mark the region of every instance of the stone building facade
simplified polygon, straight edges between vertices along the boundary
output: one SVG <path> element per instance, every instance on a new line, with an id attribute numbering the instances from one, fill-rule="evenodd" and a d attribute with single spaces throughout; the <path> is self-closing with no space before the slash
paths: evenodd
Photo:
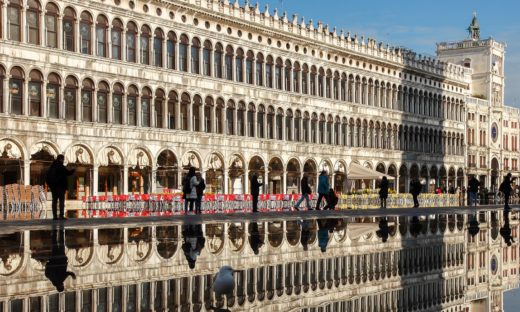
<path id="1" fill-rule="evenodd" d="M 195 166 L 204 172 L 209 192 L 228 193 L 249 193 L 249 176 L 257 173 L 266 183 L 264 193 L 298 192 L 301 175 L 307 173 L 315 185 L 319 170 L 328 170 L 335 190 L 347 192 L 347 171 L 352 162 L 395 177 L 393 188 L 406 192 L 410 176 L 419 176 L 430 191 L 436 186 L 463 185 L 467 170 L 467 115 L 475 70 L 464 65 L 418 56 L 411 51 L 392 47 L 380 42 L 331 29 L 326 25 L 255 6 L 212 0 L 164 1 L 82 1 L 1 0 L 0 71 L 1 184 L 13 183 L 42 184 L 44 171 L 55 154 L 64 153 L 68 164 L 76 168 L 76 174 L 69 182 L 69 198 L 93 194 L 149 193 L 178 188 L 188 167 Z M 508 157 L 500 146 L 485 159 Z M 480 175 L 489 174 L 489 170 L 474 172 Z"/>

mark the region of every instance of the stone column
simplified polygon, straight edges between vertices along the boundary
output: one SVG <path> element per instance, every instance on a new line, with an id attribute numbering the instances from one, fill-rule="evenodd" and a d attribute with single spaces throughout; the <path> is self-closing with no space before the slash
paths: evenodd
<path id="1" fill-rule="evenodd" d="M 211 105 L 210 112 L 211 116 L 210 117 L 211 123 L 211 127 L 210 132 L 212 133 L 216 133 L 216 107 L 214 104 L 212 107 Z"/>
<path id="2" fill-rule="evenodd" d="M 136 104 L 135 102 L 136 108 L 136 126 L 141 126 L 142 122 L 141 109 L 141 98 L 139 97 L 136 98 Z"/>
<path id="3" fill-rule="evenodd" d="M 224 194 L 229 194 L 229 173 L 227 168 L 224 168 Z"/>
<path id="4" fill-rule="evenodd" d="M 182 129 L 181 124 L 180 126 L 181 121 L 180 112 L 180 105 L 181 105 L 179 100 L 178 100 L 174 102 L 175 118 L 175 128 L 178 129 Z"/>
<path id="5" fill-rule="evenodd" d="M 23 184 L 26 185 L 30 185 L 30 166 L 31 162 L 28 158 L 27 160 L 24 160 L 23 165 Z"/>
<path id="6" fill-rule="evenodd" d="M 94 87 L 94 89 L 92 92 L 92 121 L 95 122 L 99 121 L 98 111 L 97 102 L 97 91 Z M 112 106 L 108 104 L 110 103 L 107 103 L 107 110 L 109 106 L 111 107 Z M 107 117 L 110 116 L 110 115 L 107 115 Z M 108 122 L 108 117 L 107 120 Z M 108 114 L 108 112 L 106 113 Z"/>
<path id="7" fill-rule="evenodd" d="M 234 135 L 238 135 L 238 131 L 237 133 L 238 127 L 238 107 L 234 107 L 233 112 L 233 128 L 232 130 Z"/>
<path id="8" fill-rule="evenodd" d="M 29 116 L 30 114 L 29 100 L 28 87 L 28 79 L 25 79 L 23 83 L 23 88 L 22 95 L 23 93 L 22 104 L 22 114 L 26 116 Z"/>
<path id="9" fill-rule="evenodd" d="M 254 122 L 253 131 L 253 138 L 257 138 L 259 137 L 258 134 L 257 124 L 258 122 L 257 118 L 258 114 L 257 111 L 254 111 L 253 116 L 253 124 Z"/>
<path id="10" fill-rule="evenodd" d="M 126 48 L 126 29 L 124 26 L 123 29 L 121 31 L 121 43 L 120 50 L 121 48 L 120 55 L 121 61 L 127 61 Z"/>
<path id="11" fill-rule="evenodd" d="M 4 1 L 0 9 L 1 19 L 2 23 L 6 23 L 3 21 L 7 21 L 7 1 Z M 4 27 L 0 27 L 0 28 L 1 34 L 0 32 L 1 38 L 7 38 L 7 27 L 3 25 L 2 26 Z"/>
<path id="12" fill-rule="evenodd" d="M 48 117 L 47 97 L 47 93 L 46 92 L 47 88 L 46 88 L 48 81 L 44 79 L 41 86 L 41 94 L 40 99 L 41 97 L 41 101 L 40 105 L 41 105 L 40 111 L 41 109 L 41 114 L 40 116 L 44 118 Z"/>
<path id="13" fill-rule="evenodd" d="M 6 114 L 9 113 L 9 108 L 11 104 L 9 102 L 10 98 L 9 83 L 9 75 L 7 72 L 5 77 L 2 82 L 3 94 L 3 100 L 2 98 L 3 106 L 3 110 L 2 112 Z"/>
<path id="14" fill-rule="evenodd" d="M 264 175 L 263 187 L 261 187 L 261 190 L 260 190 L 262 194 L 264 193 L 268 193 L 269 191 L 269 189 L 268 170 L 265 170 Z"/>
<path id="15" fill-rule="evenodd" d="M 124 166 L 123 171 L 123 190 L 120 190 L 120 194 L 127 194 L 129 193 L 128 188 L 129 190 L 128 180 L 129 174 L 128 170 L 128 166 Z"/>
<path id="16" fill-rule="evenodd" d="M 83 119 L 82 109 L 81 90 L 81 86 L 75 89 L 76 95 L 76 120 L 78 121 L 82 121 Z"/>
<path id="17" fill-rule="evenodd" d="M 283 171 L 282 192 L 283 194 L 287 194 L 287 171 L 285 170 Z"/>
<path id="18" fill-rule="evenodd" d="M 157 166 L 152 166 L 151 169 L 150 180 L 149 184 L 150 184 L 151 193 L 153 194 L 157 192 L 156 184 L 156 180 Z"/>
<path id="19" fill-rule="evenodd" d="M 74 23 L 74 39 L 73 37 L 74 43 L 74 51 L 77 52 L 81 53 L 80 38 L 79 19 L 76 19 Z"/>
<path id="20" fill-rule="evenodd" d="M 93 165 L 92 174 L 92 181 L 93 189 L 90 191 L 91 195 L 96 196 L 98 195 L 99 181 L 99 166 L 97 165 Z"/>
<path id="21" fill-rule="evenodd" d="M 250 193 L 249 186 L 249 171 L 248 167 L 245 167 L 244 174 L 244 183 L 243 194 L 248 194 Z"/>

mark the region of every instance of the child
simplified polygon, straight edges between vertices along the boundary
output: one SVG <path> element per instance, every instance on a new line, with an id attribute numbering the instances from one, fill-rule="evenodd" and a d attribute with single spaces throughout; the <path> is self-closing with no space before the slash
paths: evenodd
<path id="1" fill-rule="evenodd" d="M 333 189 L 331 188 L 328 193 L 327 196 L 327 205 L 323 208 L 324 210 L 328 209 L 331 210 L 335 210 L 335 206 L 336 206 L 338 202 L 338 198 L 335 193 Z"/>

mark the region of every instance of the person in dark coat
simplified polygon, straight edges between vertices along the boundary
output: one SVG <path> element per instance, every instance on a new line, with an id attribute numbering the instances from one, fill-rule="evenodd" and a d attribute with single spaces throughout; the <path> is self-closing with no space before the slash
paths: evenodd
<path id="1" fill-rule="evenodd" d="M 264 245 L 264 243 L 259 231 L 258 224 L 257 222 L 253 222 L 251 223 L 250 224 L 250 235 L 249 240 L 250 246 L 256 256 L 257 254 L 258 256 L 260 248 Z"/>
<path id="2" fill-rule="evenodd" d="M 412 195 L 414 203 L 414 208 L 419 208 L 419 205 L 418 196 L 421 192 L 422 186 L 418 178 L 413 178 L 411 182 L 410 183 L 410 192 Z"/>
<path id="3" fill-rule="evenodd" d="M 70 276 L 74 279 L 76 279 L 76 276 L 73 272 L 67 271 L 68 259 L 65 253 L 65 246 L 64 239 L 65 231 L 63 227 L 59 229 L 53 229 L 51 234 L 52 238 L 52 253 L 45 267 L 45 275 L 51 282 L 56 288 L 58 292 L 64 292 L 64 283 L 66 279 Z"/>
<path id="4" fill-rule="evenodd" d="M 188 214 L 188 212 L 192 212 L 197 198 L 197 186 L 199 185 L 199 181 L 196 174 L 196 170 L 194 167 L 190 167 L 187 175 L 183 182 L 183 190 L 185 201 L 185 214 Z"/>
<path id="5" fill-rule="evenodd" d="M 301 223 L 301 232 L 300 241 L 304 251 L 308 251 L 308 244 L 311 237 L 311 233 L 312 221 L 310 220 L 302 220 Z"/>
<path id="6" fill-rule="evenodd" d="M 258 199 L 260 191 L 260 187 L 264 184 L 259 182 L 258 181 L 258 176 L 255 174 L 253 174 L 250 181 L 251 183 L 252 206 L 252 209 L 254 213 L 258 212 Z"/>
<path id="7" fill-rule="evenodd" d="M 389 184 L 388 180 L 386 176 L 383 176 L 382 181 L 381 179 L 379 194 L 381 204 L 381 208 L 387 209 L 387 200 L 388 194 Z"/>
<path id="8" fill-rule="evenodd" d="M 318 244 L 322 253 L 326 252 L 329 240 L 329 226 L 330 228 L 329 221 L 326 219 L 318 219 L 318 234 L 317 232 L 318 240 Z"/>
<path id="9" fill-rule="evenodd" d="M 507 245 L 507 246 L 511 246 L 514 241 L 513 237 L 512 236 L 512 231 L 510 226 L 509 211 L 504 211 L 504 223 L 503 227 L 501 227 L 499 231 L 501 236 L 503 237 L 504 241 Z"/>
<path id="10" fill-rule="evenodd" d="M 302 178 L 300 187 L 301 189 L 301 195 L 300 199 L 296 202 L 293 208 L 296 210 L 299 210 L 299 207 L 303 201 L 305 199 L 306 203 L 307 210 L 312 210 L 311 206 L 311 202 L 309 198 L 309 197 L 312 192 L 309 186 L 308 182 L 308 178 L 306 174 L 304 174 Z"/>
<path id="11" fill-rule="evenodd" d="M 322 199 L 325 198 L 325 202 L 326 201 L 329 190 L 330 189 L 328 175 L 327 176 L 327 171 L 323 170 L 320 174 L 318 182 L 318 197 L 315 210 L 320 210 L 320 204 Z"/>
<path id="12" fill-rule="evenodd" d="M 184 241 L 182 245 L 182 248 L 190 269 L 194 269 L 197 258 L 200 254 L 205 245 L 205 238 L 202 229 L 202 225 L 198 224 L 194 225 L 183 225 L 182 235 Z"/>
<path id="13" fill-rule="evenodd" d="M 511 185 L 512 181 L 511 177 L 512 177 L 511 173 L 508 173 L 504 178 L 504 179 L 499 188 L 499 191 L 503 193 L 504 195 L 504 209 L 508 210 L 509 208 L 510 210 L 509 201 L 512 191 L 512 187 Z"/>
<path id="14" fill-rule="evenodd" d="M 322 209 L 327 210 L 335 210 L 335 208 L 338 202 L 338 198 L 336 194 L 332 188 L 330 188 L 328 193 L 327 196 L 327 203 L 325 207 Z"/>
<path id="15" fill-rule="evenodd" d="M 201 214 L 202 196 L 203 198 L 205 187 L 206 189 L 205 181 L 202 177 L 201 173 L 199 172 L 195 174 L 199 182 L 197 186 L 196 187 L 196 191 L 197 197 L 195 201 L 195 209 L 197 214 Z"/>
<path id="16" fill-rule="evenodd" d="M 58 214 L 57 210 L 58 202 L 59 200 L 59 208 L 60 210 L 59 219 L 65 220 L 65 193 L 67 189 L 67 177 L 71 175 L 75 172 L 75 169 L 68 170 L 64 165 L 64 155 L 59 154 L 52 164 L 48 170 L 46 174 L 46 184 L 50 187 L 52 195 L 52 209 L 53 219 L 56 220 L 58 219 Z"/>
<path id="17" fill-rule="evenodd" d="M 477 196 L 479 189 L 480 183 L 473 175 L 468 183 L 468 187 L 469 201 L 468 206 L 477 206 Z"/>

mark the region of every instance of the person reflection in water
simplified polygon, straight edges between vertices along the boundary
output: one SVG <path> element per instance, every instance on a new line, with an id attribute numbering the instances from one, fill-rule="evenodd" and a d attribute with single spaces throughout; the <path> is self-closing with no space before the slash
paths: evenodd
<path id="1" fill-rule="evenodd" d="M 259 232 L 258 223 L 253 221 L 250 225 L 250 234 L 249 241 L 251 248 L 256 256 L 259 254 L 259 250 L 264 244 Z"/>
<path id="2" fill-rule="evenodd" d="M 505 243 L 508 245 L 506 246 L 511 246 L 514 241 L 512 235 L 512 231 L 510 227 L 509 211 L 504 211 L 504 226 L 500 228 L 500 234 L 503 238 Z"/>
<path id="3" fill-rule="evenodd" d="M 68 259 L 65 253 L 65 246 L 64 239 L 65 231 L 63 227 L 53 228 L 52 233 L 52 253 L 45 267 L 45 275 L 51 282 L 56 288 L 58 292 L 64 292 L 64 283 L 66 279 L 70 276 L 74 279 L 76 279 L 76 275 L 73 272 L 67 271 Z"/>
<path id="4" fill-rule="evenodd" d="M 184 225 L 182 233 L 184 242 L 182 248 L 188 263 L 190 269 L 194 269 L 197 258 L 204 247 L 205 243 L 205 239 L 203 235 L 202 229 L 202 225 L 198 224 L 199 225 Z"/>
<path id="5" fill-rule="evenodd" d="M 382 242 L 386 242 L 388 239 L 389 235 L 389 231 L 388 222 L 387 218 L 382 218 L 379 222 L 379 230 L 376 231 L 376 235 L 382 239 Z"/>
<path id="6" fill-rule="evenodd" d="M 304 251 L 307 251 L 308 249 L 308 245 L 311 235 L 311 228 L 312 224 L 310 220 L 302 220 L 301 223 L 301 234 L 300 241 Z"/>
<path id="7" fill-rule="evenodd" d="M 337 221 L 338 220 L 330 219 L 318 219 L 318 244 L 322 253 L 326 252 L 329 240 L 329 233 L 333 233 L 335 225 Z"/>

